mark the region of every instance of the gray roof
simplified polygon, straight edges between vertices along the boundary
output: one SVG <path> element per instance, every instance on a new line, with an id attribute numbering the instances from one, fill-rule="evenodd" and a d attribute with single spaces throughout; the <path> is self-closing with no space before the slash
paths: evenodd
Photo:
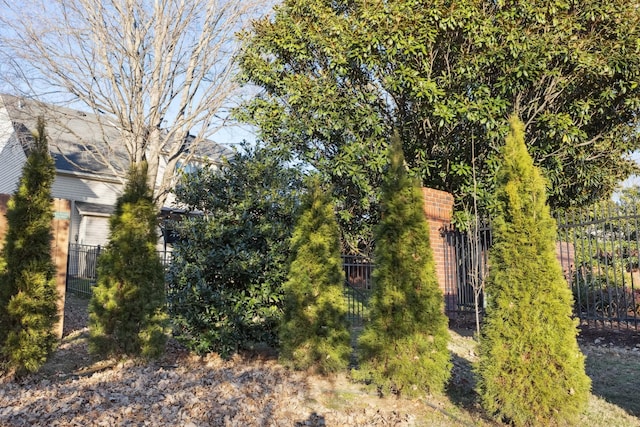
<path id="1" fill-rule="evenodd" d="M 128 158 L 123 144 L 116 143 L 120 138 L 118 130 L 113 126 L 104 126 L 104 120 L 98 121 L 95 115 L 67 108 L 42 103 L 24 98 L 7 95 L 0 95 L 1 100 L 5 107 L 21 142 L 27 151 L 33 134 L 36 128 L 37 118 L 41 115 L 45 121 L 46 132 L 49 138 L 50 151 L 55 160 L 56 168 L 60 171 L 93 173 L 102 176 L 113 177 L 125 173 L 128 163 Z M 107 161 L 99 161 L 93 153 L 104 156 Z M 111 143 L 106 143 L 105 138 Z M 113 169 L 109 168 L 110 163 Z"/>
<path id="2" fill-rule="evenodd" d="M 129 158 L 122 142 L 119 130 L 114 124 L 110 124 L 107 116 L 103 117 L 68 108 L 43 103 L 29 99 L 5 94 L 0 96 L 0 100 L 5 106 L 23 147 L 27 150 L 37 123 L 37 117 L 42 116 L 45 120 L 46 132 L 49 138 L 50 151 L 55 160 L 57 171 L 90 173 L 96 175 L 115 178 L 124 176 L 129 164 Z M 224 155 L 230 155 L 230 150 L 212 141 L 211 143 L 198 145 L 196 156 L 216 161 Z"/>

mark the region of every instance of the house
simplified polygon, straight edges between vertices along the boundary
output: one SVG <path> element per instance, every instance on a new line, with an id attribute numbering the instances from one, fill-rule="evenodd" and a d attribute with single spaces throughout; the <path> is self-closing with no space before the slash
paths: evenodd
<path id="1" fill-rule="evenodd" d="M 55 161 L 56 175 L 52 188 L 52 197 L 71 201 L 69 242 L 87 245 L 103 245 L 108 241 L 109 223 L 108 219 L 113 211 L 117 198 L 122 193 L 129 161 L 123 145 L 117 143 L 120 139 L 118 129 L 92 114 L 63 107 L 44 104 L 28 99 L 0 94 L 0 194 L 11 194 L 15 192 L 27 157 L 28 149 L 38 116 L 44 116 L 51 154 Z M 199 145 L 195 160 L 206 158 L 215 165 L 224 156 L 230 155 L 230 150 L 212 142 Z M 163 209 L 165 215 L 172 211 L 170 198 Z M 193 164 L 185 164 L 181 167 L 190 168 Z M 159 242 L 163 242 L 160 234 L 159 230 Z"/>

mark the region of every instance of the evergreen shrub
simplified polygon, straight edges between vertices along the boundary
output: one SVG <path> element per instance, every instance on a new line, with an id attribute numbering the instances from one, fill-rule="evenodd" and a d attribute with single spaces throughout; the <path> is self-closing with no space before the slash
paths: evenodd
<path id="1" fill-rule="evenodd" d="M 49 153 L 44 121 L 39 117 L 36 131 L 17 190 L 10 199 L 6 215 L 8 226 L 0 264 L 5 266 L 0 273 L 0 345 L 2 357 L 10 368 L 18 373 L 37 371 L 55 348 L 57 339 L 53 328 L 59 317 L 57 311 L 56 268 L 51 256 L 52 233 L 51 228 L 53 213 L 51 202 L 51 189 L 55 176 L 55 164 Z"/>
<path id="2" fill-rule="evenodd" d="M 195 214 L 175 223 L 174 228 L 179 238 L 173 245 L 173 258 L 168 274 L 168 294 L 170 313 L 176 337 L 191 350 L 199 354 L 215 352 L 226 358 L 243 349 L 250 350 L 278 346 L 278 326 L 281 320 L 283 304 L 283 284 L 286 278 L 289 255 L 289 242 L 297 213 L 302 176 L 290 163 L 286 155 L 258 144 L 253 147 L 246 145 L 223 163 L 219 171 L 205 168 L 195 173 L 187 175 L 176 191 L 177 200 Z"/>
<path id="3" fill-rule="evenodd" d="M 285 297 L 285 305 L 283 321 L 280 331 L 280 359 L 286 364 L 302 370 L 312 368 L 322 374 L 347 369 L 351 352 L 349 325 L 347 321 L 347 304 L 344 295 L 344 276 L 340 248 L 340 232 L 329 193 L 323 190 L 320 181 L 316 178 L 311 181 L 303 206 L 303 212 L 298 220 L 291 241 L 292 260 L 289 268 L 288 279 L 284 285 Z"/>
<path id="4" fill-rule="evenodd" d="M 157 210 L 154 204 L 151 191 L 147 184 L 146 163 L 131 166 L 124 192 L 118 199 L 115 212 L 110 219 L 110 230 L 109 241 L 98 260 L 98 278 L 89 305 L 90 352 L 103 356 L 118 355 L 141 356 L 147 358 L 156 358 L 163 354 L 167 338 L 168 320 L 166 308 L 164 269 L 157 251 Z"/>
<path id="5" fill-rule="evenodd" d="M 373 274 L 374 288 L 370 310 L 370 320 L 359 340 L 360 370 L 354 374 L 357 378 L 372 382 L 385 392 L 393 392 L 414 395 L 426 392 L 441 393 L 450 375 L 451 365 L 447 344 L 449 339 L 448 320 L 444 313 L 444 299 L 437 280 L 433 255 L 430 244 L 429 230 L 424 211 L 424 201 L 419 184 L 409 176 L 405 166 L 400 138 L 396 134 L 390 151 L 390 166 L 387 172 L 383 189 L 382 219 L 376 230 L 375 266 Z"/>
<path id="6" fill-rule="evenodd" d="M 591 383 L 585 372 L 584 359 L 577 342 L 577 323 L 572 318 L 572 295 L 555 254 L 556 226 L 546 201 L 546 183 L 527 151 L 524 141 L 524 125 L 516 116 L 510 119 L 511 129 L 503 149 L 503 161 L 497 177 L 496 197 L 498 211 L 493 223 L 493 246 L 490 252 L 490 270 L 486 285 L 488 303 L 480 340 L 480 357 L 476 369 L 478 376 L 478 392 L 484 407 L 490 414 L 517 426 L 562 425 L 575 423 L 586 406 Z"/>

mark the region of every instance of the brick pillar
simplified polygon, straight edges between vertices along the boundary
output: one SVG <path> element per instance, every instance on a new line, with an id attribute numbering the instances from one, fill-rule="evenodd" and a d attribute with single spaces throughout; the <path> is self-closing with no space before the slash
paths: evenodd
<path id="1" fill-rule="evenodd" d="M 56 285 L 58 292 L 58 311 L 60 319 L 54 329 L 58 337 L 62 338 L 63 326 L 66 284 L 67 257 L 69 238 L 70 214 L 70 201 L 61 199 L 54 199 L 51 206 L 54 210 L 54 218 L 52 222 L 52 258 L 56 266 Z M 0 249 L 4 244 L 5 235 L 7 226 L 5 214 L 10 195 L 0 194 Z"/>
<path id="2" fill-rule="evenodd" d="M 424 206 L 424 210 L 429 226 L 431 247 L 433 252 L 435 262 L 438 281 L 441 290 L 445 293 L 445 285 L 447 281 L 447 269 L 445 263 L 445 254 L 448 249 L 446 242 L 441 235 L 441 230 L 449 227 L 451 221 L 454 202 L 453 195 L 443 191 L 427 188 L 423 188 Z"/>
<path id="3" fill-rule="evenodd" d="M 52 224 L 53 241 L 52 244 L 52 258 L 56 266 L 56 285 L 58 293 L 58 312 L 60 317 L 58 322 L 55 327 L 58 338 L 62 338 L 63 332 L 64 314 L 66 291 L 66 284 L 68 253 L 69 243 L 71 202 L 64 199 L 53 199 L 54 218 Z"/>

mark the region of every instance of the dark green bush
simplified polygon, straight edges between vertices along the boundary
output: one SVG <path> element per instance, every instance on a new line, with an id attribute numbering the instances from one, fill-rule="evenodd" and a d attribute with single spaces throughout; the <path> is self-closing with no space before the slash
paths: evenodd
<path id="1" fill-rule="evenodd" d="M 288 244 L 294 225 L 299 196 L 300 173 L 287 165 L 288 158 L 259 145 L 253 148 L 248 146 L 226 162 L 218 171 L 205 169 L 186 177 L 184 182 L 177 190 L 177 199 L 191 210 L 203 213 L 185 219 L 174 225 L 180 238 L 174 245 L 173 260 L 168 276 L 169 307 L 176 337 L 192 350 L 200 354 L 216 352 L 227 358 L 239 349 L 251 349 L 258 345 L 277 346 L 278 328 L 282 314 L 283 284 L 286 279 L 289 250 Z"/>
<path id="2" fill-rule="evenodd" d="M 493 246 L 490 252 L 490 272 L 486 283 L 487 307 L 481 334 L 479 362 L 476 368 L 478 376 L 478 391 L 484 408 L 497 418 L 517 426 L 562 425 L 576 422 L 581 411 L 585 409 L 589 395 L 590 381 L 585 372 L 584 358 L 577 344 L 577 323 L 572 318 L 572 297 L 555 254 L 556 224 L 550 214 L 546 199 L 546 183 L 528 153 L 524 141 L 524 126 L 515 116 L 511 121 L 511 130 L 503 150 L 503 161 L 497 179 L 496 199 L 498 203 L 498 211 L 493 223 Z"/>
<path id="3" fill-rule="evenodd" d="M 358 342 L 360 355 L 360 371 L 355 373 L 356 377 L 372 382 L 384 390 L 413 395 L 426 392 L 441 393 L 450 375 L 451 365 L 447 344 L 449 339 L 448 320 L 444 313 L 444 300 L 438 284 L 430 242 L 428 225 L 423 208 L 424 201 L 419 185 L 409 177 L 405 168 L 400 140 L 397 135 L 390 151 L 391 164 L 383 188 L 382 220 L 376 230 L 375 266 L 373 274 L 374 288 L 370 311 L 371 318 Z"/>
<path id="4" fill-rule="evenodd" d="M 98 261 L 98 276 L 89 305 L 90 352 L 105 356 L 122 354 L 152 358 L 160 356 L 164 351 L 167 338 L 167 321 L 165 291 L 164 269 L 156 249 L 157 237 L 157 216 L 151 193 L 146 181 L 146 164 L 131 166 L 124 193 L 118 200 L 115 211 L 110 220 L 110 239 Z"/>
<path id="5" fill-rule="evenodd" d="M 49 152 L 43 119 L 40 118 L 30 151 L 16 192 L 10 199 L 6 215 L 8 228 L 0 262 L 5 267 L 0 273 L 0 345 L 2 357 L 7 363 L 9 368 L 19 372 L 38 370 L 53 350 L 57 341 L 53 328 L 58 319 L 57 306 L 57 295 L 55 279 L 56 269 L 51 257 L 51 223 L 53 216 L 51 201 L 51 189 L 55 176 L 55 166 Z"/>

